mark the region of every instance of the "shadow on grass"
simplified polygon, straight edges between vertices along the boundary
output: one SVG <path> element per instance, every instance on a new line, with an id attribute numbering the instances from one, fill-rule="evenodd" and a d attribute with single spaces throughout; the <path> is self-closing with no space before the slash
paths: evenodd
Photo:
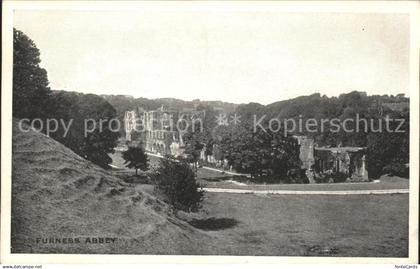
<path id="1" fill-rule="evenodd" d="M 237 225 L 238 221 L 234 219 L 230 218 L 217 218 L 211 217 L 213 218 L 201 219 L 194 219 L 188 222 L 191 225 L 196 228 L 203 230 L 210 231 L 226 229 L 231 228 Z"/>

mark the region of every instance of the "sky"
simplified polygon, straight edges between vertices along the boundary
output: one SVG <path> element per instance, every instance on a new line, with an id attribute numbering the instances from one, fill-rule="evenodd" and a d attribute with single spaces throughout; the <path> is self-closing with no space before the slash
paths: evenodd
<path id="1" fill-rule="evenodd" d="M 134 11 L 19 11 L 14 12 L 14 27 L 24 32 L 34 41 L 41 53 L 41 66 L 47 70 L 51 89 L 100 94 L 119 94 L 150 98 L 172 97 L 187 100 L 219 100 L 237 103 L 257 102 L 265 104 L 318 92 L 331 97 L 354 90 L 365 91 L 369 94 L 409 94 L 409 16 L 402 14 L 343 13 L 296 13 L 228 11 L 224 12 L 198 11 L 194 12 L 182 11 L 177 12 L 161 11 L 146 12 Z"/>

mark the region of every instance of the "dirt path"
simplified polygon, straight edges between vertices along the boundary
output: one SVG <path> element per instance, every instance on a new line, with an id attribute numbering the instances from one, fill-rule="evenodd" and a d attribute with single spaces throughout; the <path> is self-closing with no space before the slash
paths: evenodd
<path id="1" fill-rule="evenodd" d="M 304 194 L 309 195 L 345 195 L 378 194 L 404 194 L 409 193 L 409 189 L 399 189 L 377 190 L 350 190 L 330 191 L 332 190 L 324 191 L 309 191 L 287 190 L 263 190 L 241 189 L 235 189 L 213 188 L 204 188 L 202 189 L 208 192 L 221 193 L 251 194 L 264 194 L 285 195 L 289 194 L 300 195 Z"/>
<path id="2" fill-rule="evenodd" d="M 240 176 L 250 177 L 250 175 L 248 174 L 246 174 L 234 172 L 218 169 L 205 166 L 201 167 L 204 169 L 206 169 L 212 171 L 223 173 L 231 175 Z"/>

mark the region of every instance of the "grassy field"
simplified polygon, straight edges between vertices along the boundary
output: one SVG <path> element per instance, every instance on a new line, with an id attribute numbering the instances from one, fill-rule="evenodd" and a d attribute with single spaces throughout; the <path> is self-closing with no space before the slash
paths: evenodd
<path id="1" fill-rule="evenodd" d="M 207 193 L 204 202 L 203 213 L 197 218 L 202 219 L 214 218 L 214 223 L 220 220 L 231 219 L 233 223 L 238 222 L 232 227 L 210 232 L 219 239 L 220 245 L 219 254 L 238 255 L 276 255 L 341 256 L 364 257 L 369 256 L 404 257 L 408 256 L 408 195 L 365 195 L 333 196 L 311 195 L 279 196 L 259 196 L 248 194 Z"/>
<path id="2" fill-rule="evenodd" d="M 343 196 L 327 195 L 267 195 L 216 193 L 206 193 L 202 210 L 198 213 L 188 215 L 184 218 L 198 228 L 203 229 L 215 240 L 212 244 L 218 244 L 217 252 L 205 253 L 210 254 L 240 255 L 321 256 L 382 257 L 406 257 L 408 253 L 408 194 L 384 195 L 347 195 Z M 138 185 L 139 189 L 152 194 L 154 188 L 150 185 Z M 197 226 L 197 220 L 201 222 L 201 226 Z"/>

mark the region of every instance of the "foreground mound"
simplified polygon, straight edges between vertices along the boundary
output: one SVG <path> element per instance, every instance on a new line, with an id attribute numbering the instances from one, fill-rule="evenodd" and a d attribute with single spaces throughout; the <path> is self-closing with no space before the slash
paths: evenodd
<path id="1" fill-rule="evenodd" d="M 130 185 L 111 175 L 101 168 L 82 158 L 66 147 L 45 135 L 34 131 L 20 132 L 15 121 L 13 127 L 12 211 L 12 253 L 84 253 L 193 254 L 202 252 L 202 240 L 209 240 L 208 236 L 174 217 L 168 211 L 167 205 L 150 195 L 136 190 Z"/>

